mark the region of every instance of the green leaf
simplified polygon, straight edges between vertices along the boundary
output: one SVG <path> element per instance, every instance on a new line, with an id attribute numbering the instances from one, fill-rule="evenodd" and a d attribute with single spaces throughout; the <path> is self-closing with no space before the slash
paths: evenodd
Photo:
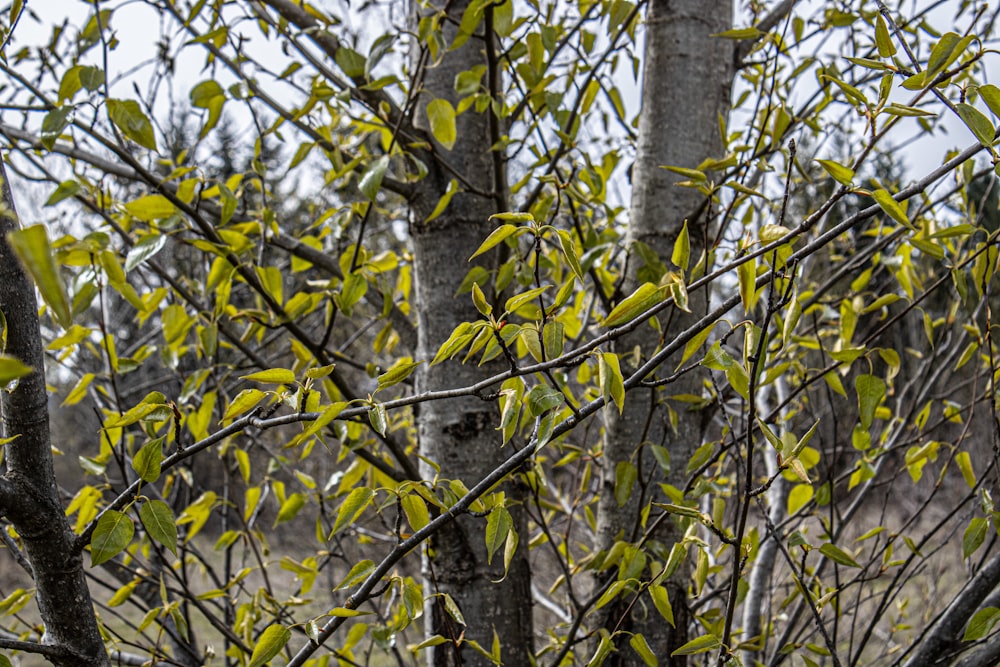
<path id="1" fill-rule="evenodd" d="M 969 452 L 963 451 L 956 455 L 955 460 L 966 483 L 970 488 L 974 488 L 976 484 L 976 476 L 971 463 L 971 458 Z"/>
<path id="2" fill-rule="evenodd" d="M 1000 88 L 992 84 L 988 84 L 979 87 L 978 91 L 980 96 L 995 116 L 1000 116 Z"/>
<path id="3" fill-rule="evenodd" d="M 216 80 L 206 80 L 195 85 L 191 90 L 189 96 L 192 107 L 203 109 L 208 109 L 213 99 L 220 96 L 225 97 L 225 92 L 222 86 Z"/>
<path id="4" fill-rule="evenodd" d="M 506 508 L 501 506 L 494 509 L 488 514 L 485 536 L 487 551 L 487 562 L 491 563 L 493 555 L 504 543 L 513 525 L 511 516 L 509 512 Z"/>
<path id="5" fill-rule="evenodd" d="M 963 637 L 963 641 L 973 641 L 981 639 L 987 636 L 1000 621 L 1000 609 L 993 607 L 986 607 L 976 612 L 970 620 L 967 626 Z"/>
<path id="6" fill-rule="evenodd" d="M 994 136 L 996 131 L 991 121 L 983 114 L 974 107 L 965 103 L 958 103 L 956 107 L 960 117 L 974 135 L 984 147 L 991 147 L 994 142 Z"/>
<path id="7" fill-rule="evenodd" d="M 389 163 L 389 155 L 383 155 L 372 163 L 363 175 L 359 184 L 359 189 L 370 201 L 374 202 L 381 187 L 382 182 Z"/>
<path id="8" fill-rule="evenodd" d="M 598 356 L 599 382 L 606 405 L 610 400 L 614 402 L 621 414 L 623 409 L 625 394 L 623 375 L 620 369 L 620 363 L 618 355 L 611 353 L 602 353 Z"/>
<path id="9" fill-rule="evenodd" d="M 388 371 L 378 376 L 378 384 L 377 391 L 397 384 L 408 378 L 422 362 L 414 362 L 409 358 L 406 358 L 397 360 Z"/>
<path id="10" fill-rule="evenodd" d="M 335 62 L 348 77 L 355 78 L 364 76 L 365 72 L 367 59 L 363 55 L 348 47 L 340 47 L 335 54 Z"/>
<path id="11" fill-rule="evenodd" d="M 499 220 L 503 222 L 522 223 L 534 222 L 534 216 L 529 212 L 521 212 L 507 211 L 509 212 L 504 212 L 493 214 L 488 218 L 490 221 L 495 220 Z"/>
<path id="12" fill-rule="evenodd" d="M 129 517 L 124 513 L 113 510 L 107 510 L 99 519 L 91 539 L 91 549 L 92 567 L 95 567 L 109 560 L 125 549 L 131 541 L 134 534 L 134 525 Z"/>
<path id="13" fill-rule="evenodd" d="M 503 224 L 494 230 L 472 255 L 468 258 L 470 260 L 494 247 L 512 235 L 519 235 L 527 231 L 527 228 L 519 227 L 509 224 Z"/>
<path id="14" fill-rule="evenodd" d="M 641 634 L 633 634 L 629 640 L 629 644 L 632 648 L 639 656 L 647 667 L 655 667 L 659 665 L 659 661 L 647 642 Z"/>
<path id="15" fill-rule="evenodd" d="M 683 271 L 687 271 L 689 266 L 690 254 L 690 242 L 687 219 L 685 220 L 681 230 L 678 235 L 674 243 L 671 258 L 672 263 Z"/>
<path id="16" fill-rule="evenodd" d="M 128 252 L 125 262 L 124 270 L 128 272 L 159 253 L 166 244 L 167 236 L 161 233 L 152 233 L 142 237 Z"/>
<path id="17" fill-rule="evenodd" d="M 851 186 L 855 174 L 854 170 L 831 160 L 815 159 L 831 177 L 840 184 L 847 186 Z"/>
<path id="18" fill-rule="evenodd" d="M 453 148 L 457 138 L 456 119 L 456 113 L 454 108 L 448 100 L 438 98 L 428 103 L 426 110 L 431 132 L 436 141 L 449 151 Z"/>
<path id="19" fill-rule="evenodd" d="M 15 380 L 30 375 L 33 371 L 32 367 L 26 365 L 16 358 L 8 355 L 0 354 L 0 388 Z"/>
<path id="20" fill-rule="evenodd" d="M 71 306 L 50 246 L 45 226 L 38 224 L 7 234 L 7 240 L 38 288 L 43 300 L 53 311 L 60 325 L 64 328 L 69 328 L 72 323 Z"/>
<path id="21" fill-rule="evenodd" d="M 138 102 L 131 100 L 108 99 L 107 103 L 109 116 L 114 124 L 125 136 L 141 146 L 153 151 L 157 150 L 154 131 L 150 120 L 142 110 Z"/>
<path id="22" fill-rule="evenodd" d="M 660 584 L 652 584 L 649 588 L 650 593 L 656 608 L 661 615 L 672 627 L 676 627 L 675 625 L 672 607 L 666 587 Z"/>
<path id="23" fill-rule="evenodd" d="M 425 219 L 425 223 L 430 222 L 440 216 L 445 210 L 453 197 L 459 190 L 457 179 L 451 179 L 444 194 L 440 197 L 434 209 L 429 216 Z"/>
<path id="24" fill-rule="evenodd" d="M 819 550 L 823 555 L 837 563 L 846 566 L 860 568 L 861 566 L 847 553 L 832 543 L 826 543 L 821 546 Z"/>
<path id="25" fill-rule="evenodd" d="M 226 421 L 234 418 L 246 412 L 255 406 L 260 400 L 264 398 L 265 393 L 257 389 L 252 388 L 243 390 L 233 399 L 226 411 L 221 421 Z"/>
<path id="26" fill-rule="evenodd" d="M 563 402 L 564 398 L 563 394 L 558 390 L 547 385 L 536 385 L 531 390 L 527 398 L 527 405 L 531 415 L 537 417 L 558 406 Z"/>
<path id="27" fill-rule="evenodd" d="M 263 631 L 255 644 L 248 667 L 262 667 L 279 654 L 291 637 L 291 631 L 280 624 L 273 624 Z"/>
<path id="28" fill-rule="evenodd" d="M 686 643 L 671 653 L 671 656 L 699 654 L 716 649 L 721 645 L 720 639 L 713 635 L 703 635 Z"/>
<path id="29" fill-rule="evenodd" d="M 400 503 L 409 524 L 414 531 L 420 530 L 430 522 L 430 517 L 426 502 L 418 493 L 412 492 L 402 497 Z"/>
<path id="30" fill-rule="evenodd" d="M 711 35 L 711 37 L 738 40 L 758 39 L 766 34 L 756 27 L 750 26 L 751 27 L 736 28 L 717 33 Z"/>
<path id="31" fill-rule="evenodd" d="M 142 480 L 149 483 L 155 482 L 159 477 L 161 473 L 161 465 L 163 457 L 162 446 L 164 438 L 160 437 L 149 441 L 137 452 L 133 458 L 132 463 L 133 468 Z"/>
<path id="32" fill-rule="evenodd" d="M 987 534 L 988 528 L 988 521 L 982 517 L 974 517 L 970 522 L 965 531 L 963 537 L 962 545 L 963 549 L 963 558 L 969 558 L 983 543 Z"/>
<path id="33" fill-rule="evenodd" d="M 374 490 L 368 487 L 357 487 L 350 492 L 341 505 L 338 511 L 334 525 L 330 533 L 330 537 L 334 536 L 344 528 L 354 522 L 373 500 L 374 496 Z"/>
<path id="34" fill-rule="evenodd" d="M 478 283 L 473 283 L 471 292 L 474 305 L 479 313 L 486 317 L 488 317 L 492 312 L 492 307 L 485 296 Z"/>
<path id="35" fill-rule="evenodd" d="M 866 431 L 871 425 L 874 418 L 875 411 L 886 392 L 886 384 L 881 378 L 868 374 L 858 376 L 855 381 L 855 385 L 858 398 L 860 423 Z"/>
<path id="36" fill-rule="evenodd" d="M 878 52 L 880 57 L 885 58 L 889 58 L 896 54 L 896 49 L 891 40 L 887 25 L 880 13 L 876 17 L 875 35 Z"/>
<path id="37" fill-rule="evenodd" d="M 64 200 L 74 196 L 80 193 L 82 189 L 81 185 L 77 180 L 69 179 L 71 180 L 62 181 L 52 193 L 43 205 L 47 207 L 54 205 Z"/>
<path id="38" fill-rule="evenodd" d="M 137 219 L 146 222 L 170 217 L 176 213 L 177 209 L 171 201 L 163 195 L 157 194 L 151 194 L 139 198 L 123 205 L 124 210 Z"/>
<path id="39" fill-rule="evenodd" d="M 604 323 L 606 327 L 615 327 L 630 321 L 663 300 L 663 291 L 651 283 L 644 283 L 612 309 Z"/>
<path id="40" fill-rule="evenodd" d="M 386 434 L 388 427 L 388 420 L 386 408 L 383 403 L 375 403 L 369 407 L 368 414 L 369 421 L 375 431 L 382 436 Z"/>
<path id="41" fill-rule="evenodd" d="M 266 384 L 294 384 L 296 380 L 294 372 L 288 369 L 276 368 L 259 371 L 248 375 L 242 376 L 240 379 Z"/>
<path id="42" fill-rule="evenodd" d="M 176 555 L 177 549 L 178 534 L 176 520 L 169 506 L 161 500 L 149 500 L 140 507 L 139 513 L 140 519 L 148 535 Z"/>
<path id="43" fill-rule="evenodd" d="M 638 471 L 635 465 L 629 461 L 619 461 L 616 466 L 615 471 L 615 481 L 614 492 L 616 501 L 619 508 L 624 506 L 632 495 L 634 485 L 638 477 Z"/>
<path id="44" fill-rule="evenodd" d="M 69 117 L 73 110 L 73 106 L 66 106 L 49 111 L 42 120 L 41 133 L 41 143 L 49 150 L 51 150 L 56 141 L 68 125 L 70 121 Z"/>

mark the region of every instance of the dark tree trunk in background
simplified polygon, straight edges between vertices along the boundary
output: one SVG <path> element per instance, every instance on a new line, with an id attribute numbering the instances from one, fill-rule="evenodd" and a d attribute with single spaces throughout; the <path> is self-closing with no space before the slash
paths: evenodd
<path id="1" fill-rule="evenodd" d="M 109 664 L 85 580 L 81 555 L 74 553 L 72 534 L 59 498 L 52 460 L 43 351 L 34 285 L 25 273 L 7 240 L 7 235 L 17 230 L 19 226 L 11 193 L 3 166 L 0 161 L 1 193 L 3 212 L 0 216 L 0 309 L 6 321 L 6 353 L 35 369 L 30 375 L 20 379 L 12 392 L 0 391 L 4 429 L 3 436 L 17 439 L 5 446 L 3 475 L 0 479 L 0 511 L 17 529 L 32 568 L 38 608 L 45 626 L 43 643 L 59 648 L 49 659 L 58 667 L 104 667 Z"/>

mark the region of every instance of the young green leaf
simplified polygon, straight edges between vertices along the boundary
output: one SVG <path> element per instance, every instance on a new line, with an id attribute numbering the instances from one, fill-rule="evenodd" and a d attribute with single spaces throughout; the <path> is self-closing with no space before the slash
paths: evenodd
<path id="1" fill-rule="evenodd" d="M 176 520 L 169 506 L 161 500 L 149 500 L 140 507 L 139 514 L 142 524 L 150 538 L 164 546 L 176 555 L 178 535 Z"/>
<path id="2" fill-rule="evenodd" d="M 970 620 L 967 626 L 963 637 L 963 641 L 975 641 L 986 637 L 1000 621 L 1000 610 L 996 607 L 986 607 L 976 612 Z"/>
<path id="3" fill-rule="evenodd" d="M 125 549 L 129 544 L 134 534 L 134 525 L 129 517 L 124 513 L 113 510 L 107 510 L 99 520 L 91 538 L 91 549 L 92 567 L 95 567 L 109 560 Z"/>
<path id="4" fill-rule="evenodd" d="M 616 327 L 628 322 L 662 301 L 663 297 L 663 291 L 651 283 L 643 283 L 631 294 L 614 307 L 607 317 L 604 323 L 606 327 Z"/>
<path id="5" fill-rule="evenodd" d="M 431 132 L 436 141 L 449 151 L 453 148 L 457 138 L 456 119 L 456 113 L 454 108 L 448 100 L 437 98 L 428 103 L 426 110 Z"/>
<path id="6" fill-rule="evenodd" d="M 0 388 L 15 380 L 30 375 L 33 369 L 14 357 L 8 355 L 0 354 Z"/>
<path id="7" fill-rule="evenodd" d="M 487 550 L 487 562 L 491 563 L 493 555 L 506 540 L 513 526 L 512 518 L 508 510 L 504 507 L 497 507 L 490 512 L 487 518 L 487 524 L 485 533 L 485 537 Z"/>
<path id="8" fill-rule="evenodd" d="M 875 411 L 886 392 L 886 384 L 881 378 L 868 374 L 857 376 L 855 384 L 858 400 L 861 426 L 866 430 L 870 427 L 874 418 Z"/>
<path id="9" fill-rule="evenodd" d="M 293 371 L 287 369 L 277 368 L 272 369 L 268 369 L 252 373 L 241 377 L 240 379 L 266 384 L 294 384 L 296 379 Z"/>
<path id="10" fill-rule="evenodd" d="M 847 553 L 832 543 L 826 543 L 821 546 L 819 550 L 823 555 L 837 563 L 846 566 L 860 568 L 861 566 Z"/>
<path id="11" fill-rule="evenodd" d="M 72 317 L 70 303 L 50 246 L 45 226 L 38 224 L 9 233 L 6 239 L 34 281 L 45 303 L 51 308 L 60 324 L 65 328 L 69 328 L 72 323 Z"/>
<path id="12" fill-rule="evenodd" d="M 692 655 L 711 651 L 717 648 L 721 645 L 720 639 L 714 635 L 703 635 L 692 640 L 686 643 L 671 653 L 671 656 Z"/>
<path id="13" fill-rule="evenodd" d="M 836 181 L 842 185 L 851 186 L 855 174 L 854 170 L 831 160 L 815 159 L 831 177 Z"/>
<path id="14" fill-rule="evenodd" d="M 958 103 L 956 106 L 958 112 L 963 121 L 983 146 L 989 148 L 994 144 L 994 138 L 996 130 L 991 121 L 975 107 L 965 103 Z"/>
<path id="15" fill-rule="evenodd" d="M 263 631 L 255 644 L 248 667 L 263 667 L 279 654 L 291 637 L 291 631 L 280 624 L 273 624 Z"/>
<path id="16" fill-rule="evenodd" d="M 371 201 L 375 201 L 380 188 L 389 163 L 389 155 L 382 155 L 370 165 L 362 177 L 359 186 L 360 191 Z"/>
<path id="17" fill-rule="evenodd" d="M 159 478 L 161 471 L 161 464 L 163 456 L 162 447 L 164 438 L 160 437 L 149 441 L 135 454 L 132 463 L 133 468 L 142 480 L 148 483 L 154 482 Z"/>
<path id="18" fill-rule="evenodd" d="M 338 533 L 344 528 L 354 522 L 373 500 L 374 496 L 374 491 L 370 488 L 361 486 L 354 489 L 349 493 L 340 507 L 332 529 L 330 532 L 330 538 Z"/>
<path id="19" fill-rule="evenodd" d="M 138 102 L 134 100 L 127 100 L 107 99 L 108 113 L 113 123 L 125 136 L 141 146 L 153 151 L 157 150 L 153 127 L 149 119 L 142 110 Z"/>
<path id="20" fill-rule="evenodd" d="M 519 235 L 528 231 L 528 229 L 510 224 L 504 224 L 496 228 L 469 258 L 470 260 L 494 247 L 509 237 Z"/>
<path id="21" fill-rule="evenodd" d="M 688 221 L 685 220 L 681 230 L 678 235 L 674 243 L 671 258 L 672 263 L 683 271 L 687 271 L 690 259 L 690 241 L 688 227 Z"/>

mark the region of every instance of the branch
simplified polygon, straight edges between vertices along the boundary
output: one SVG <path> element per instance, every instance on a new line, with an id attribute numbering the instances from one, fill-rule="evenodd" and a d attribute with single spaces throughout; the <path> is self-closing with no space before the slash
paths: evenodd
<path id="1" fill-rule="evenodd" d="M 751 51 L 753 47 L 783 19 L 790 13 L 797 1 L 798 0 L 783 0 L 753 27 L 765 34 L 755 40 L 745 40 L 738 42 L 735 50 L 734 59 L 738 67 Z"/>
<path id="2" fill-rule="evenodd" d="M 917 646 L 909 660 L 905 663 L 905 667 L 924 667 L 937 664 L 940 659 L 956 648 L 963 628 L 971 617 L 979 608 L 983 600 L 1000 582 L 1000 553 L 985 563 L 948 606 L 931 629 Z"/>
<path id="3" fill-rule="evenodd" d="M 342 48 L 341 42 L 336 36 L 329 32 L 308 12 L 304 8 L 303 4 L 287 0 L 259 0 L 263 4 L 269 6 L 291 24 L 299 28 L 331 59 L 335 59 L 338 51 Z M 365 76 L 351 77 L 353 86 L 334 76 L 327 70 L 322 73 L 334 84 L 348 90 L 353 98 L 369 107 L 377 114 L 381 108 L 385 110 L 388 125 L 403 127 L 408 134 L 416 132 L 412 126 L 403 122 L 402 111 L 391 97 L 381 89 L 372 91 L 364 88 L 369 82 Z"/>

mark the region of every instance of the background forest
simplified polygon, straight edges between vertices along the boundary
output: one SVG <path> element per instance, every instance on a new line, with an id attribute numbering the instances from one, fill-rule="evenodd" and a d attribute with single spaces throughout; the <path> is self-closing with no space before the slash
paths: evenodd
<path id="1" fill-rule="evenodd" d="M 487 0 L 57 0 L 13 0 L 0 19 L 0 144 L 5 171 L 0 220 L 0 539 L 0 665 L 85 666 L 692 665 L 996 665 L 1000 660 L 998 348 L 992 338 L 1000 216 L 996 167 L 1000 91 L 994 83 L 997 8 L 975 1 Z"/>

